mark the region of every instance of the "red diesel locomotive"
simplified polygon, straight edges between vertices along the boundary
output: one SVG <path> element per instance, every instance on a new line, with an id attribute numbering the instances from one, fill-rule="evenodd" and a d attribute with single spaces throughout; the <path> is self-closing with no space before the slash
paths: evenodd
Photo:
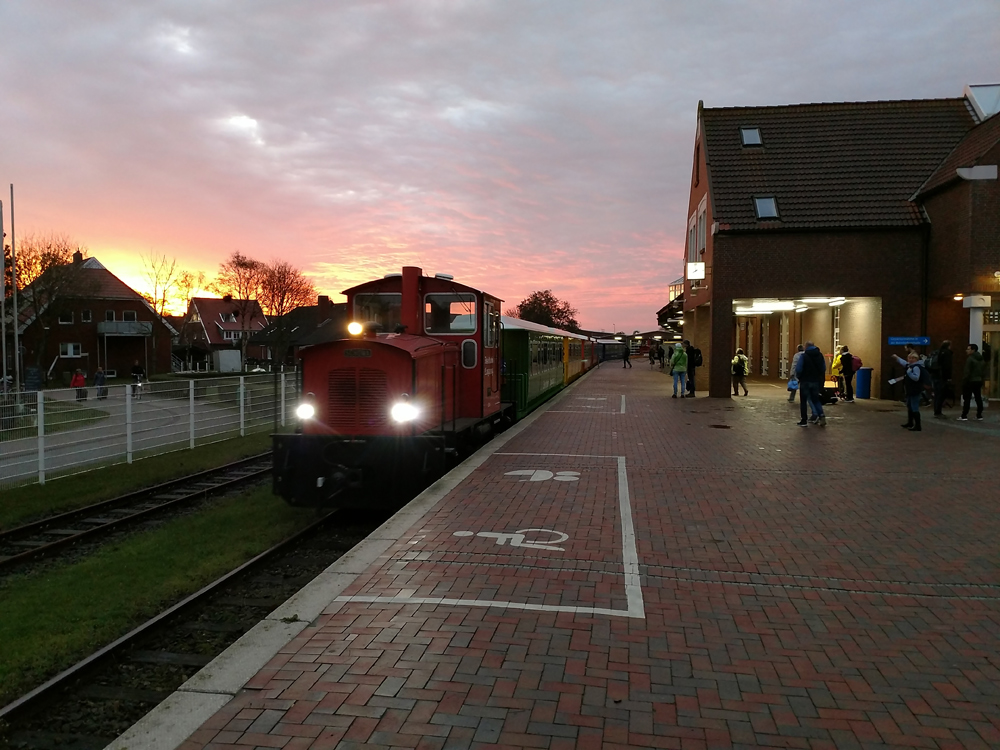
<path id="1" fill-rule="evenodd" d="M 514 421 L 514 404 L 501 404 L 500 337 L 502 300 L 454 281 L 449 275 L 424 276 L 418 267 L 404 267 L 402 271 L 346 290 L 350 336 L 301 350 L 303 403 L 299 407 L 300 426 L 296 434 L 274 435 L 274 492 L 295 505 L 370 505 L 399 498 L 399 492 L 419 489 L 446 469 L 449 458 L 484 441 L 502 424 Z M 366 498 L 346 490 L 364 487 Z"/>

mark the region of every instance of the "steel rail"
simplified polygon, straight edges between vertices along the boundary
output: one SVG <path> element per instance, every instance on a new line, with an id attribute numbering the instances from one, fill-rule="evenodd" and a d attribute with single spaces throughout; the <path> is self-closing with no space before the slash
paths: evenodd
<path id="1" fill-rule="evenodd" d="M 34 559 L 89 537 L 145 518 L 151 515 L 182 504 L 216 491 L 228 488 L 269 473 L 271 468 L 262 468 L 243 475 L 188 491 L 193 483 L 222 475 L 259 462 L 271 455 L 267 452 L 255 456 L 111 499 L 53 516 L 0 533 L 0 545 L 7 544 L 40 534 L 45 534 L 48 529 L 90 518 L 96 514 L 125 507 L 144 500 L 151 501 L 156 500 L 156 496 L 172 491 L 186 493 L 178 497 L 157 502 L 154 506 L 137 510 L 119 518 L 111 519 L 87 529 L 44 543 L 20 553 L 0 558 L 0 570 Z"/>

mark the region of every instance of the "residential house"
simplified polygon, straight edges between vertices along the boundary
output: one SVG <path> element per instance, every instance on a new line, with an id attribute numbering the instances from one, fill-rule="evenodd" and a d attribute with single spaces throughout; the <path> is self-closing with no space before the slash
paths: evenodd
<path id="1" fill-rule="evenodd" d="M 85 259 L 78 250 L 73 257 L 72 267 L 60 267 L 47 273 L 72 273 L 72 283 L 64 285 L 56 295 L 42 278 L 22 290 L 18 324 L 22 359 L 23 382 L 53 379 L 66 385 L 75 369 L 82 369 L 90 380 L 99 365 L 112 375 L 127 376 L 137 359 L 149 375 L 171 370 L 171 339 L 177 332 L 158 315 L 143 297 L 114 275 L 94 257 Z"/>
<path id="2" fill-rule="evenodd" d="M 189 307 L 179 334 L 174 353 L 182 362 L 182 370 L 204 369 L 226 371 L 237 371 L 268 358 L 265 346 L 250 343 L 250 338 L 266 327 L 268 322 L 257 300 L 235 300 L 231 298 L 213 298 L 195 297 L 190 300 Z M 247 362 L 242 362 L 243 346 L 245 339 L 247 344 L 245 351 Z"/>
<path id="3" fill-rule="evenodd" d="M 327 295 L 319 295 L 316 305 L 298 307 L 285 315 L 271 320 L 267 326 L 250 339 L 250 344 L 266 347 L 268 360 L 282 366 L 295 366 L 299 349 L 303 346 L 324 341 L 344 338 L 348 335 L 346 327 L 349 322 L 346 303 L 332 303 Z"/>

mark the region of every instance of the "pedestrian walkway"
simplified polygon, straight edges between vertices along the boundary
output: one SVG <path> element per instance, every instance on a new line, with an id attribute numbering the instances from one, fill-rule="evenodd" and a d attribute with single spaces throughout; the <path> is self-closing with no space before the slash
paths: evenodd
<path id="1" fill-rule="evenodd" d="M 900 430 L 901 405 L 876 401 L 833 407 L 827 428 L 797 429 L 798 405 L 787 403 L 785 391 L 752 384 L 749 398 L 671 400 L 667 380 L 647 368 L 602 367 L 492 443 L 427 492 L 243 639 L 112 747 L 253 748 L 544 748 L 873 747 L 983 748 L 1000 746 L 1000 525 L 995 457 L 1000 438 L 996 423 L 928 422 L 923 434 Z"/>

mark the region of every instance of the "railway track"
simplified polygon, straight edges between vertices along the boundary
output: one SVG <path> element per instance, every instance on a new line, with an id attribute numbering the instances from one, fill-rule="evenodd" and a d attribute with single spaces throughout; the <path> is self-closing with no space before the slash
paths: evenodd
<path id="1" fill-rule="evenodd" d="M 59 554 L 78 542 L 95 539 L 104 534 L 141 521 L 200 499 L 212 493 L 231 489 L 264 476 L 271 471 L 271 453 L 267 452 L 259 455 L 95 504 L 47 518 L 0 533 L 0 573 L 4 573 L 40 558 Z"/>
<path id="2" fill-rule="evenodd" d="M 56 747 L 77 750 L 102 749 L 268 614 L 381 524 L 387 516 L 335 511 L 229 573 L 0 710 L 0 750 L 51 750 Z"/>

